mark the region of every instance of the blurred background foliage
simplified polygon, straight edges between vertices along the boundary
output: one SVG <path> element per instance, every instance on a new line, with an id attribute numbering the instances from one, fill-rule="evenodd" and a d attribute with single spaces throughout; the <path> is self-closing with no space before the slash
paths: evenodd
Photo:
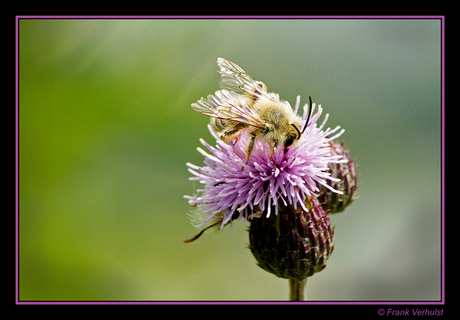
<path id="1" fill-rule="evenodd" d="M 186 215 L 190 208 L 183 195 L 193 193 L 199 186 L 190 182 L 185 162 L 201 165 L 204 159 L 196 150 L 200 138 L 213 143 L 206 126 L 210 119 L 193 111 L 190 104 L 218 89 L 217 56 L 233 61 L 293 105 L 298 94 L 306 104 L 309 95 L 330 114 L 328 126 L 339 125 L 347 130 L 342 137 L 359 166 L 360 178 L 359 198 L 345 212 L 331 217 L 336 227 L 335 249 L 326 269 L 308 280 L 307 299 L 315 300 L 440 300 L 441 293 L 441 20 L 343 19 L 218 20 L 170 19 L 20 19 L 19 25 L 19 300 L 99 300 L 287 300 L 288 282 L 260 270 L 247 247 L 247 226 L 241 220 L 209 240 L 191 244 L 181 242 L 196 233 Z"/>

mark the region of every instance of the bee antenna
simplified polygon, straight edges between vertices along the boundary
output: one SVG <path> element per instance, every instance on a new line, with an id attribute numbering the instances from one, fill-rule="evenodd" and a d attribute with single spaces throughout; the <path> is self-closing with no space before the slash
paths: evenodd
<path id="1" fill-rule="evenodd" d="M 293 124 L 291 124 L 296 130 L 298 132 L 298 136 L 300 139 L 301 133 L 297 127 Z"/>
<path id="2" fill-rule="evenodd" d="M 310 104 L 309 108 L 309 112 L 305 123 L 304 128 L 303 128 L 301 133 L 303 134 L 303 133 L 308 125 L 310 118 L 312 110 L 312 100 L 310 95 L 309 100 Z"/>

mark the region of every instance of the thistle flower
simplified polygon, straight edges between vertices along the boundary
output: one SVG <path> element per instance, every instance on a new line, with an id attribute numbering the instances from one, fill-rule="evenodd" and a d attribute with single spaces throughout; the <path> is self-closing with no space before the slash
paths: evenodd
<path id="1" fill-rule="evenodd" d="M 189 199 L 189 204 L 201 210 L 206 217 L 195 226 L 202 229 L 201 233 L 183 242 L 194 241 L 206 230 L 213 227 L 222 228 L 236 219 L 243 219 L 251 223 L 249 230 L 250 249 L 261 268 L 279 277 L 289 279 L 291 291 L 291 300 L 303 300 L 304 289 L 307 278 L 324 269 L 334 247 L 333 236 L 334 231 L 327 214 L 341 211 L 352 201 L 357 185 L 355 166 L 344 146 L 333 141 L 345 131 L 338 126 L 333 129 L 325 127 L 328 114 L 319 125 L 319 120 L 323 110 L 310 102 L 310 109 L 307 117 L 307 105 L 303 109 L 303 117 L 297 116 L 301 97 L 297 97 L 294 113 L 297 121 L 304 128 L 298 139 L 288 146 L 278 145 L 272 141 L 261 138 L 256 140 L 250 128 L 243 129 L 227 143 L 219 139 L 210 125 L 209 130 L 216 140 L 217 145 L 213 146 L 200 139 L 207 150 L 197 148 L 205 158 L 203 167 L 187 163 L 189 172 L 194 175 L 189 180 L 200 182 L 204 187 L 198 189 L 196 195 L 183 197 Z M 200 109 L 205 102 L 195 108 Z"/>
<path id="2" fill-rule="evenodd" d="M 345 147 L 343 142 L 339 143 L 335 141 L 331 141 L 330 144 L 331 153 L 335 155 L 340 155 L 347 161 L 344 163 L 329 163 L 329 171 L 333 177 L 340 180 L 333 182 L 332 187 L 337 190 L 341 191 L 341 193 L 332 192 L 329 189 L 322 186 L 318 198 L 319 202 L 322 206 L 323 210 L 328 214 L 332 214 L 341 212 L 345 210 L 345 208 L 355 200 L 354 194 L 358 187 L 357 174 L 354 161 L 351 158 L 346 147 Z"/>
<path id="3" fill-rule="evenodd" d="M 196 196 L 185 196 L 191 205 L 201 207 L 208 216 L 197 227 L 204 225 L 216 215 L 222 217 L 221 227 L 234 219 L 243 217 L 247 220 L 255 215 L 263 215 L 268 218 L 272 214 L 278 215 L 279 206 L 291 206 L 296 210 L 300 208 L 305 211 L 309 211 L 305 203 L 309 197 L 314 196 L 319 192 L 321 186 L 334 193 L 344 193 L 330 186 L 330 182 L 339 182 L 339 179 L 332 177 L 328 165 L 332 163 L 340 163 L 345 162 L 340 155 L 332 155 L 330 149 L 330 142 L 342 134 L 344 130 L 339 131 L 340 127 L 324 129 L 328 114 L 318 127 L 317 122 L 322 113 L 322 107 L 318 106 L 318 111 L 314 114 L 315 104 L 312 104 L 312 116 L 306 129 L 299 140 L 287 149 L 282 146 L 273 147 L 273 145 L 262 140 L 256 140 L 249 161 L 246 160 L 246 151 L 249 143 L 248 130 L 243 130 L 238 137 L 229 144 L 217 139 L 217 146 L 213 147 L 200 138 L 200 142 L 211 152 L 209 153 L 198 147 L 199 152 L 205 156 L 205 165 L 201 167 L 188 163 L 189 170 L 194 176 L 189 179 L 200 182 L 206 188 L 196 190 L 200 194 Z M 304 123 L 307 114 L 305 106 L 302 120 Z M 298 99 L 294 110 L 298 110 L 300 99 Z"/>
<path id="4" fill-rule="evenodd" d="M 266 219 L 262 218 L 252 219 L 249 234 L 250 243 L 249 247 L 261 268 L 281 278 L 302 280 L 326 268 L 326 262 L 333 250 L 333 229 L 330 224 L 330 220 L 321 207 L 316 197 L 310 197 L 306 203 L 309 207 L 309 211 L 293 210 L 292 206 L 282 207 L 279 215 Z"/>

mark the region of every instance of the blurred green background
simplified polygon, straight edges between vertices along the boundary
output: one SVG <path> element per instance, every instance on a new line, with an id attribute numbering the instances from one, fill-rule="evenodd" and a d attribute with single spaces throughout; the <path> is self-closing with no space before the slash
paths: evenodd
<path id="1" fill-rule="evenodd" d="M 183 195 L 192 193 L 200 186 L 188 181 L 186 162 L 202 165 L 204 157 L 196 151 L 201 137 L 212 144 L 213 139 L 207 129 L 208 118 L 193 111 L 189 104 L 219 89 L 218 56 L 233 61 L 293 105 L 298 94 L 306 104 L 309 95 L 330 114 L 328 126 L 339 125 L 347 130 L 342 137 L 359 166 L 360 178 L 359 198 L 346 211 L 330 218 L 336 226 L 335 249 L 326 269 L 308 280 L 307 298 L 313 300 L 440 300 L 441 293 L 441 20 L 320 20 L 170 20 L 20 19 L 19 27 L 19 300 L 161 300 L 287 300 L 289 283 L 260 269 L 248 249 L 247 225 L 240 220 L 212 239 L 186 245 L 181 241 L 196 234 L 186 215 L 190 208 Z"/>

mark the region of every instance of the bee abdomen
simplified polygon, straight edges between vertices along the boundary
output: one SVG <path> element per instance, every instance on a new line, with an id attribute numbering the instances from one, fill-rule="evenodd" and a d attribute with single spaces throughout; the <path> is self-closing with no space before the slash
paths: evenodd
<path id="1" fill-rule="evenodd" d="M 248 126 L 247 125 L 236 122 L 223 119 L 215 118 L 211 118 L 211 126 L 214 131 L 221 139 L 226 140 L 244 128 Z"/>
<path id="2" fill-rule="evenodd" d="M 229 121 L 222 119 L 211 118 L 211 126 L 215 127 L 219 133 L 220 132 L 223 131 L 228 125 L 228 123 Z"/>

